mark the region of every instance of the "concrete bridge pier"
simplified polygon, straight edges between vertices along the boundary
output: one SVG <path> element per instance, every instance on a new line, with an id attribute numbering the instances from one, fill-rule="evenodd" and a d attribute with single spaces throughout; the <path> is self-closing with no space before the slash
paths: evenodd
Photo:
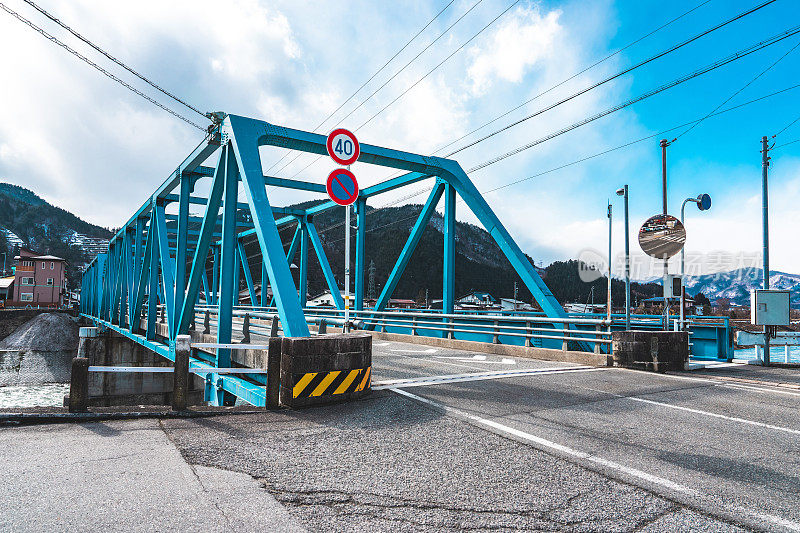
<path id="1" fill-rule="evenodd" d="M 173 401 L 174 376 L 172 372 L 105 372 L 88 372 L 86 388 L 86 405 L 100 407 L 124 405 L 171 405 Z M 85 359 L 88 367 L 96 366 L 119 367 L 159 367 L 172 368 L 172 363 L 153 351 L 115 332 L 93 327 L 81 328 L 77 359 Z M 203 382 L 198 376 L 189 376 L 185 396 L 178 401 L 181 406 L 203 404 Z M 69 395 L 65 400 L 65 406 L 71 405 Z"/>

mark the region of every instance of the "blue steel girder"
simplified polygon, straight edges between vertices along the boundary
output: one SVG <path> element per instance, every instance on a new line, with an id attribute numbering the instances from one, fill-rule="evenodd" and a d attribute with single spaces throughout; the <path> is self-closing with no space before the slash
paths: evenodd
<path id="1" fill-rule="evenodd" d="M 283 248 L 276 224 L 267 197 L 263 181 L 262 166 L 258 148 L 261 135 L 261 122 L 232 115 L 227 115 L 222 129 L 230 132 L 230 142 L 237 161 L 242 182 L 248 202 L 262 254 L 267 260 L 267 271 L 277 304 L 278 312 L 285 335 L 291 337 L 308 336 L 309 332 L 301 304 L 294 286 L 289 267 L 284 260 Z"/>
<path id="2" fill-rule="evenodd" d="M 410 233 L 409 237 L 394 267 L 387 280 L 374 308 L 377 312 L 384 310 L 402 275 L 433 213 L 441 198 L 445 188 L 445 184 L 438 180 L 424 205 L 418 218 Z"/>
<path id="3" fill-rule="evenodd" d="M 324 276 L 330 290 L 335 305 L 337 309 L 344 309 L 344 302 L 342 297 L 336 280 L 326 256 L 323 245 L 313 222 L 309 221 L 306 225 L 308 229 L 308 233 L 312 246 L 314 249 Z"/>
<path id="4" fill-rule="evenodd" d="M 225 186 L 224 150 L 220 157 L 215 172 L 199 236 L 192 262 L 186 296 L 181 309 L 178 330 L 178 334 L 185 334 L 188 330 L 193 315 L 200 283 L 203 280 L 206 287 L 205 276 L 208 253 L 213 235 L 213 231 L 216 226 Z"/>

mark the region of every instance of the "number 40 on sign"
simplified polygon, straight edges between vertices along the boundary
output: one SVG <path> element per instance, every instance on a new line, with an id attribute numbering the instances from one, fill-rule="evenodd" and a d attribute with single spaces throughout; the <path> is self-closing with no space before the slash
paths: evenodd
<path id="1" fill-rule="evenodd" d="M 339 164 L 346 166 L 353 164 L 358 158 L 360 154 L 360 149 L 358 141 L 353 133 L 343 128 L 340 128 L 335 130 L 328 135 L 326 145 L 327 151 L 331 158 Z"/>

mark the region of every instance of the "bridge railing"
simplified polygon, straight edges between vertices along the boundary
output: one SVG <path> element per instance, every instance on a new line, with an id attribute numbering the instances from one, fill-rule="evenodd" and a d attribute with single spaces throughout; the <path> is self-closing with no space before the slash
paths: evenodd
<path id="1" fill-rule="evenodd" d="M 610 323 L 605 319 L 583 318 L 551 318 L 543 316 L 518 316 L 475 314 L 447 314 L 436 312 L 350 310 L 350 329 L 373 330 L 385 333 L 397 333 L 417 336 L 467 340 L 497 344 L 509 344 L 567 350 L 576 348 L 578 342 L 587 343 L 594 347 L 595 353 L 611 353 L 611 338 Z M 254 335 L 269 336 L 274 333 L 274 327 L 265 321 L 276 320 L 278 316 L 276 308 L 240 306 L 233 309 L 234 330 L 242 331 L 247 324 L 247 330 L 242 336 Z M 317 326 L 317 333 L 326 333 L 329 326 L 344 328 L 344 311 L 333 308 L 305 308 L 304 313 L 308 324 Z M 195 330 L 202 325 L 210 330 L 217 324 L 217 307 L 198 305 L 195 314 Z"/>

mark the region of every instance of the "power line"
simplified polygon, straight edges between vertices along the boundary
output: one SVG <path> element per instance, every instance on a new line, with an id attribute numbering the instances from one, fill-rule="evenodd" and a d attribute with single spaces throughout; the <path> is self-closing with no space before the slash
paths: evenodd
<path id="1" fill-rule="evenodd" d="M 437 19 L 453 4 L 455 0 L 451 0 L 409 40 L 390 58 L 368 79 L 363 83 L 336 109 L 328 115 L 312 130 L 314 132 L 324 124 L 329 119 L 345 106 L 350 101 L 368 84 L 381 72 Z M 287 150 L 282 157 L 270 166 L 267 170 L 267 172 L 283 160 L 287 155 L 291 153 L 291 150 Z M 299 155 L 289 162 L 294 162 Z"/>
<path id="2" fill-rule="evenodd" d="M 775 149 L 783 147 L 800 142 L 800 139 L 797 139 L 792 141 L 778 145 L 774 147 Z"/>
<path id="3" fill-rule="evenodd" d="M 693 8 L 683 13 L 663 24 L 646 34 L 589 65 L 571 76 L 552 86 L 520 104 L 454 140 L 442 146 L 432 153 L 436 154 L 482 129 L 519 109 L 590 70 L 624 51 L 629 48 L 658 32 L 710 2 L 710 0 L 706 0 Z"/>
<path id="4" fill-rule="evenodd" d="M 547 141 L 634 104 L 638 102 L 723 66 L 790 37 L 800 32 L 800 26 L 796 26 L 788 30 L 761 42 L 755 44 L 698 70 L 679 78 L 618 105 L 612 107 L 532 142 L 495 157 L 476 166 L 466 172 L 470 173 L 479 170 L 507 158 L 520 153 L 532 147 Z"/>
<path id="5" fill-rule="evenodd" d="M 546 112 L 609 82 L 679 49 L 703 37 L 768 5 L 777 0 L 768 0 L 758 5 L 704 31 L 638 63 L 581 90 L 573 94 L 503 127 L 472 142 L 444 156 L 449 157 L 486 140 L 498 134 Z"/>
<path id="6" fill-rule="evenodd" d="M 188 108 L 208 119 L 208 115 L 160 86 L 123 63 L 95 44 L 75 31 L 60 20 L 46 11 L 31 0 L 22 0 L 49 19 L 98 52 L 113 62 L 126 70 L 152 87 Z"/>
<path id="7" fill-rule="evenodd" d="M 206 128 L 181 115 L 175 111 L 158 102 L 137 89 L 84 56 L 41 28 L 0 2 L 0 8 L 39 33 L 52 42 L 60 46 L 92 67 L 104 75 L 120 84 L 146 100 L 183 121 L 206 133 Z"/>
<path id="8" fill-rule="evenodd" d="M 775 137 L 779 135 L 796 123 L 800 120 L 800 116 L 793 120 L 783 128 L 776 133 L 773 137 Z"/>
<path id="9" fill-rule="evenodd" d="M 356 129 L 360 129 L 369 123 L 413 89 L 431 74 L 464 48 L 467 45 L 476 38 L 507 12 L 520 2 L 520 0 L 515 0 L 504 10 L 488 23 L 469 39 L 458 47 L 458 48 L 404 91 L 394 99 L 364 122 Z"/>
<path id="10" fill-rule="evenodd" d="M 591 64 L 569 77 L 541 92 L 520 104 L 465 134 L 453 140 L 433 151 L 432 155 L 436 154 L 506 116 L 577 77 L 598 65 L 617 55 L 622 52 L 686 16 L 710 2 L 710 0 L 706 0 L 664 23 L 642 36 Z M 385 179 L 390 179 L 402 173 L 403 172 L 396 172 L 387 176 Z M 299 171 L 301 172 L 311 165 L 308 165 Z"/>
<path id="11" fill-rule="evenodd" d="M 800 83 L 785 88 L 710 114 L 704 117 L 692 120 L 660 131 L 581 158 L 549 169 L 527 177 L 516 180 L 494 188 L 482 191 L 481 194 L 489 194 L 508 187 L 587 161 L 656 137 L 661 136 L 667 133 L 716 116 L 722 115 L 792 90 L 800 89 Z M 367 211 L 367 216 L 416 196 L 430 191 L 426 188 L 417 191 L 395 202 Z M 383 228 L 389 225 L 416 218 L 417 215 L 365 230 L 368 232 Z M 322 233 L 344 225 L 340 223 L 318 231 Z M 775 148 L 799 142 L 800 138 L 797 140 L 777 146 Z M 330 242 L 335 243 L 344 239 Z"/>
<path id="12" fill-rule="evenodd" d="M 800 46 L 800 40 L 795 45 L 749 81 L 743 86 L 726 99 L 712 110 L 706 117 L 717 111 L 735 97 L 766 73 L 776 66 L 781 61 Z M 676 137 L 672 142 L 679 139 L 688 133 L 705 120 L 704 118 L 691 125 L 688 129 L 676 136 Z"/>
<path id="13" fill-rule="evenodd" d="M 340 119 L 341 122 L 351 116 L 376 94 L 385 87 L 400 74 L 428 50 L 479 5 L 484 1 L 482 0 L 477 0 L 472 6 L 444 30 L 430 43 L 426 46 L 416 55 L 384 82 L 368 96 L 364 99 L 353 109 Z M 300 153 L 287 163 L 275 172 L 280 172 L 300 157 L 303 153 Z M 301 172 L 320 159 L 321 156 L 315 159 L 300 171 Z M 296 174 L 291 177 L 297 176 L 297 172 Z"/>
<path id="14" fill-rule="evenodd" d="M 388 60 L 366 81 L 342 103 L 339 107 L 330 114 L 311 131 L 315 131 L 320 127 L 346 104 L 355 97 L 358 92 L 362 89 L 382 71 L 420 35 L 446 10 L 453 4 L 455 0 L 451 0 L 421 29 L 399 50 Z M 445 33 L 443 33 L 427 46 L 423 51 L 427 50 L 434 43 Z M 473 7 L 457 20 L 460 20 L 481 2 L 477 2 Z M 389 81 L 395 77 L 393 76 Z"/>
<path id="15" fill-rule="evenodd" d="M 482 33 L 507 12 L 520 2 L 520 0 L 515 0 L 504 10 L 465 42 L 463 43 L 453 52 L 410 86 L 406 88 L 403 92 L 386 105 L 354 130 L 357 131 L 369 123 L 413 89 L 426 78 L 459 52 Z M 302 169 L 294 174 L 293 177 L 302 172 L 324 156 L 318 156 Z M 345 118 L 349 117 L 358 107 L 350 112 Z"/>

